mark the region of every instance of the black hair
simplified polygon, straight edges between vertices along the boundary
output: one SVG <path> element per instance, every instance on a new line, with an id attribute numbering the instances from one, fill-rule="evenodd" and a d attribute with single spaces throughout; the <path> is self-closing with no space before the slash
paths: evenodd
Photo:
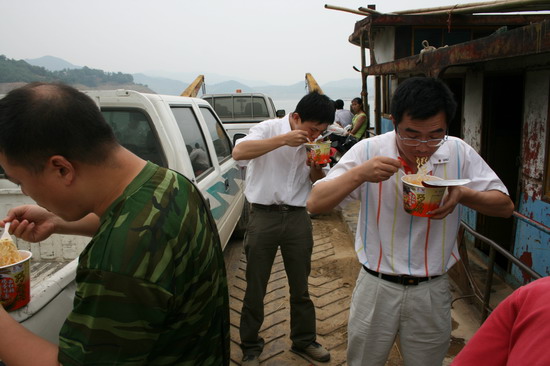
<path id="1" fill-rule="evenodd" d="M 294 112 L 299 114 L 302 122 L 308 121 L 312 122 L 330 124 L 334 121 L 334 117 L 335 111 L 334 102 L 327 96 L 314 91 L 304 96 L 298 103 Z"/>
<path id="2" fill-rule="evenodd" d="M 56 83 L 31 83 L 9 92 L 0 102 L 0 152 L 4 154 L 10 163 L 22 166 L 37 173 L 42 171 L 48 158 L 54 155 L 60 155 L 69 160 L 73 160 L 91 164 L 98 164 L 105 161 L 112 149 L 118 145 L 112 129 L 106 122 L 94 101 L 87 95 L 70 86 Z"/>
<path id="3" fill-rule="evenodd" d="M 391 113 L 396 125 L 400 123 L 406 113 L 412 119 L 416 119 L 423 120 L 434 116 L 442 111 L 445 113 L 447 125 L 452 121 L 456 112 L 457 105 L 452 93 L 446 84 L 441 80 L 429 77 L 412 77 L 400 83 L 394 93 L 391 103 Z"/>
<path id="4" fill-rule="evenodd" d="M 343 100 L 339 99 L 338 98 L 335 102 L 335 108 L 338 109 L 343 109 L 344 105 L 344 104 Z"/>
<path id="5" fill-rule="evenodd" d="M 358 97 L 357 97 L 353 99 L 352 100 L 353 103 L 354 101 L 361 106 L 362 109 L 363 107 L 363 102 L 362 98 Z"/>

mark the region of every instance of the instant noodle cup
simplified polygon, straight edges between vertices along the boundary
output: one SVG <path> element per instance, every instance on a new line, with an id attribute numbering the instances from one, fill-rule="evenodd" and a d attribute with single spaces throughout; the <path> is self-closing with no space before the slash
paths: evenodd
<path id="1" fill-rule="evenodd" d="M 408 213 L 414 216 L 427 217 L 431 217 L 427 213 L 437 208 L 438 208 L 445 193 L 446 187 L 424 187 L 422 184 L 422 180 L 428 181 L 431 180 L 443 180 L 440 178 L 435 176 L 425 175 L 412 174 L 408 175 L 404 175 L 401 179 L 403 184 L 403 196 L 404 210 Z"/>
<path id="2" fill-rule="evenodd" d="M 307 153 L 308 161 L 311 162 L 315 162 L 319 164 L 328 164 L 330 161 L 330 153 L 331 141 L 319 141 L 321 142 L 306 143 L 305 145 Z"/>
<path id="3" fill-rule="evenodd" d="M 0 267 L 0 302 L 7 311 L 12 311 L 24 306 L 30 302 L 30 260 L 33 254 L 29 251 L 23 250 L 19 250 L 19 253 L 22 259 L 16 263 Z"/>

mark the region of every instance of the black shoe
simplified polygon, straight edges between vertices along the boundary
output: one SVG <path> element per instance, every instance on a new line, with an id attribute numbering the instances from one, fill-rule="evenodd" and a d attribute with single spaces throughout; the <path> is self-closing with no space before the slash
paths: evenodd
<path id="1" fill-rule="evenodd" d="M 297 353 L 303 354 L 316 361 L 324 362 L 328 362 L 330 359 L 330 354 L 328 350 L 318 343 L 319 342 L 314 341 L 309 345 L 302 349 L 299 349 L 294 346 L 292 346 L 291 350 Z"/>
<path id="2" fill-rule="evenodd" d="M 250 355 L 245 355 L 243 356 L 241 366 L 259 366 L 259 360 L 258 356 L 249 354 Z"/>

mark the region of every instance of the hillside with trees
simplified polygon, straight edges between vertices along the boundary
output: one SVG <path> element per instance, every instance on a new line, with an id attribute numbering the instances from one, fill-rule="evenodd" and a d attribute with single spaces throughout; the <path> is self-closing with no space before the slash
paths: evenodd
<path id="1" fill-rule="evenodd" d="M 145 85 L 135 83 L 132 75 L 119 72 L 106 72 L 102 70 L 85 67 L 77 69 L 66 69 L 58 71 L 48 71 L 43 67 L 31 65 L 25 61 L 21 60 L 8 59 L 5 55 L 0 55 L 0 93 L 5 93 L 14 88 L 26 83 L 38 81 L 41 82 L 60 82 L 72 85 L 80 89 L 116 89 L 123 88 L 136 90 L 146 92 L 154 92 Z"/>

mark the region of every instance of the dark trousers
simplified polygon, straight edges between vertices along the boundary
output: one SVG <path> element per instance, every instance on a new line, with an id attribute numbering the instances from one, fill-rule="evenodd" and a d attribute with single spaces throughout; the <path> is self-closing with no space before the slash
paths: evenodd
<path id="1" fill-rule="evenodd" d="M 252 206 L 244 244 L 247 262 L 246 273 L 247 286 L 242 309 L 240 327 L 241 347 L 244 354 L 250 354 L 259 355 L 262 351 L 264 342 L 258 335 L 259 331 L 264 319 L 264 299 L 271 270 L 278 248 L 280 247 L 289 284 L 290 292 L 291 330 L 290 337 L 294 346 L 298 348 L 304 348 L 316 339 L 315 309 L 308 292 L 308 279 L 311 268 L 311 257 L 313 244 L 311 219 L 304 207 L 294 210 L 272 210 L 259 208 Z"/>

